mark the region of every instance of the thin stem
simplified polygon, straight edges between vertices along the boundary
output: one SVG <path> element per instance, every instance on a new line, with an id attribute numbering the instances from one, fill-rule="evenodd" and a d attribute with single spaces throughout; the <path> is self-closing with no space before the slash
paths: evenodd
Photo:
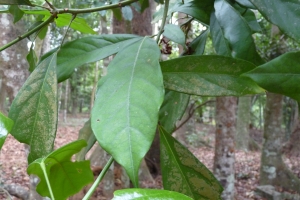
<path id="1" fill-rule="evenodd" d="M 70 21 L 66 31 L 61 42 L 60 47 L 61 49 L 62 46 L 68 31 L 72 23 L 76 17 L 76 14 L 73 14 L 71 21 Z"/>
<path id="2" fill-rule="evenodd" d="M 20 41 L 29 36 L 35 32 L 38 31 L 45 26 L 51 22 L 52 22 L 55 17 L 55 15 L 51 15 L 48 19 L 36 27 L 22 35 L 5 45 L 0 48 L 0 52 L 1 51 L 11 46 Z"/>
<path id="3" fill-rule="evenodd" d="M 48 173 L 47 175 L 46 169 L 45 162 L 41 162 L 41 167 L 46 181 L 49 192 L 50 192 L 51 200 L 55 200 L 55 199 L 51 186 L 50 182 L 48 178 Z"/>
<path id="4" fill-rule="evenodd" d="M 168 12 L 169 4 L 169 0 L 165 0 L 165 4 L 163 16 L 162 21 L 161 27 L 159 33 L 158 33 L 156 42 L 159 43 L 160 37 L 164 30 L 164 27 L 165 25 Z"/>
<path id="5" fill-rule="evenodd" d="M 113 157 L 111 157 L 97 178 L 89 190 L 83 198 L 82 200 L 88 200 L 99 184 L 110 167 L 114 160 Z"/>

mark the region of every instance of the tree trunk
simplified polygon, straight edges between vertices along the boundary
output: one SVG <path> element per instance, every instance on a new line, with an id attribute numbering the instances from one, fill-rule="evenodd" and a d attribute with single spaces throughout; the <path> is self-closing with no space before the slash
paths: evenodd
<path id="1" fill-rule="evenodd" d="M 236 113 L 237 97 L 216 97 L 216 125 L 215 146 L 215 150 L 214 165 L 213 169 L 216 177 L 220 182 L 224 189 L 222 196 L 222 200 L 233 200 L 235 192 L 234 184 L 235 180 L 234 170 L 235 158 L 235 141 L 236 127 L 235 129 L 236 121 Z"/>
<path id="2" fill-rule="evenodd" d="M 236 144 L 236 148 L 240 150 L 248 151 L 249 147 L 249 132 L 250 116 L 251 96 L 245 96 L 239 98 L 237 114 L 237 127 Z"/>
<path id="3" fill-rule="evenodd" d="M 260 185 L 269 185 L 280 186 L 287 189 L 291 189 L 300 192 L 300 181 L 292 172 L 288 170 L 284 163 L 282 159 L 281 151 L 283 135 L 283 130 L 281 129 L 282 121 L 282 108 L 283 96 L 278 94 L 267 93 L 267 98 L 265 112 L 264 137 L 265 140 L 263 146 L 261 158 L 260 177 Z"/>

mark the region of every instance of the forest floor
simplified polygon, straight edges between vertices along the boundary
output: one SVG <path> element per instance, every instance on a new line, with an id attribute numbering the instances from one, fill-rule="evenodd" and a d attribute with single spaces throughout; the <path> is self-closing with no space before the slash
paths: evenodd
<path id="1" fill-rule="evenodd" d="M 21 144 L 9 135 L 0 153 L 0 184 L 17 184 L 29 189 L 29 177 L 26 172 L 27 164 L 27 159 L 25 155 L 25 149 L 23 144 Z M 235 166 L 236 172 L 236 181 L 235 185 L 236 191 L 236 200 L 246 200 L 250 199 L 263 200 L 263 198 L 259 197 L 255 194 L 255 189 L 258 184 L 260 161 L 260 152 L 250 152 L 236 151 L 236 162 Z M 66 122 L 60 122 L 58 128 L 57 137 L 55 143 L 55 149 L 61 146 L 77 139 L 79 130 L 87 119 L 87 116 L 81 116 L 76 118 L 68 118 Z M 194 155 L 211 170 L 213 166 L 214 149 L 213 144 L 214 133 L 209 133 L 205 136 L 208 146 L 192 147 L 189 148 Z M 290 158 L 284 157 L 285 162 L 290 169 L 300 178 L 300 158 Z M 161 187 L 161 181 L 158 177 L 154 186 L 153 185 L 141 184 L 147 187 Z M 0 199 L 7 199 L 3 195 L 1 196 L 2 191 L 0 191 Z M 104 199 L 106 198 L 100 197 L 96 199 Z M 19 199 L 14 197 L 11 199 Z M 280 191 L 280 188 L 276 189 Z"/>

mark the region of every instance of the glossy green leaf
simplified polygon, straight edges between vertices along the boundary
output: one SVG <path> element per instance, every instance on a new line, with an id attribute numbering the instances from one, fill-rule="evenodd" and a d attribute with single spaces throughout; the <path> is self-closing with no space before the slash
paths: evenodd
<path id="1" fill-rule="evenodd" d="M 229 44 L 229 43 L 225 37 L 221 27 L 220 24 L 216 18 L 215 13 L 216 12 L 212 12 L 211 14 L 210 21 L 210 29 L 212 41 L 214 48 L 217 54 L 220 55 L 231 57 L 231 50 Z"/>
<path id="2" fill-rule="evenodd" d="M 30 146 L 30 152 L 28 156 L 28 162 L 30 163 L 35 160 L 48 154 L 52 151 L 56 133 L 57 121 L 57 95 L 56 62 L 57 54 L 54 53 L 38 65 L 34 71 L 31 74 L 18 93 L 12 104 L 9 112 L 9 116 L 15 123 L 11 132 L 11 133 L 17 140 Z"/>
<path id="3" fill-rule="evenodd" d="M 35 51 L 33 50 L 33 46 L 31 46 L 30 50 L 27 56 L 26 57 L 27 60 L 29 64 L 29 71 L 31 72 L 35 69 L 37 62 L 38 59 L 37 58 Z"/>
<path id="4" fill-rule="evenodd" d="M 129 6 L 125 6 L 121 8 L 123 18 L 126 20 L 131 21 L 133 17 L 133 13 L 131 7 Z"/>
<path id="5" fill-rule="evenodd" d="M 241 74 L 249 71 L 255 68 L 255 65 L 247 61 L 226 57 L 214 55 L 207 55 L 205 56 L 186 56 L 166 61 L 160 63 L 163 72 L 165 88 L 172 90 L 189 94 L 192 94 L 204 96 L 239 96 L 247 94 L 254 94 L 263 92 L 263 90 L 253 81 L 250 78 L 240 77 Z"/>
<path id="6" fill-rule="evenodd" d="M 182 93 L 167 90 L 165 93 L 164 101 L 160 109 L 159 114 L 159 121 L 160 123 L 168 133 L 172 133 L 174 131 L 175 127 L 177 121 L 181 119 L 185 111 L 189 101 L 189 95 Z"/>
<path id="7" fill-rule="evenodd" d="M 46 26 L 41 29 L 40 30 L 38 33 L 38 35 L 39 39 L 43 40 L 46 36 L 47 35 L 48 27 L 49 26 Z"/>
<path id="8" fill-rule="evenodd" d="M 208 25 L 210 20 L 210 14 L 213 10 L 214 1 L 210 0 L 189 0 L 185 0 L 184 3 L 178 3 L 178 6 L 172 11 L 177 12 L 181 12 L 189 15 L 193 17 L 203 23 Z"/>
<path id="9" fill-rule="evenodd" d="M 23 17 L 24 13 L 18 6 L 19 5 L 13 5 L 9 6 L 9 12 L 14 16 L 14 20 L 13 23 L 15 23 L 19 21 Z"/>
<path id="10" fill-rule="evenodd" d="M 175 192 L 171 191 L 154 189 L 125 189 L 121 190 L 118 190 L 114 192 L 114 198 L 111 200 L 192 200 L 191 198 L 187 196 L 180 193 Z"/>
<path id="11" fill-rule="evenodd" d="M 120 34 L 113 35 L 104 35 L 92 36 L 86 37 L 72 41 L 63 45 L 58 53 L 57 64 L 57 76 L 59 82 L 63 81 L 70 77 L 76 68 L 81 66 L 86 63 L 94 62 L 105 58 L 111 55 L 116 53 L 121 50 L 125 47 L 141 39 L 141 37 L 136 36 L 132 35 Z M 42 61 L 57 50 L 55 49 L 42 56 Z"/>
<path id="12" fill-rule="evenodd" d="M 71 28 L 78 31 L 79 31 L 83 33 L 96 34 L 96 33 L 87 23 L 84 18 L 78 17 L 78 16 L 72 21 Z M 55 22 L 58 27 L 67 26 L 68 26 L 70 22 L 72 19 L 72 15 L 67 13 L 63 14 L 58 14 L 58 16 L 55 20 Z M 44 15 L 46 19 L 52 15 L 49 11 L 45 10 L 22 10 L 27 14 L 33 14 L 40 15 Z"/>
<path id="13" fill-rule="evenodd" d="M 278 93 L 284 95 L 289 96 L 295 99 L 299 102 L 300 100 L 300 87 L 299 83 L 300 77 L 300 51 L 296 52 L 292 52 L 284 54 L 276 58 L 271 61 L 264 64 L 243 75 L 244 76 L 249 77 L 255 81 L 259 85 L 263 88 L 270 92 Z"/>
<path id="14" fill-rule="evenodd" d="M 211 172 L 207 169 L 205 165 L 200 162 L 190 151 L 181 144 L 161 127 L 159 127 L 160 137 L 161 162 L 163 185 L 165 189 L 170 190 L 182 193 L 194 199 L 209 199 L 214 200 L 221 199 L 220 195 L 222 194 L 223 189 L 218 181 Z"/>
<path id="15" fill-rule="evenodd" d="M 201 36 L 199 36 L 192 41 L 188 46 L 190 49 L 189 51 L 191 51 L 190 54 L 193 55 L 202 55 L 204 53 L 205 47 L 209 32 L 210 32 L 208 28 L 207 30 L 203 31 L 200 35 Z"/>
<path id="16" fill-rule="evenodd" d="M 146 9 L 149 7 L 149 0 L 139 0 L 139 1 L 141 5 L 141 13 Z"/>
<path id="17" fill-rule="evenodd" d="M 32 5 L 30 1 L 28 0 L 0 0 L 0 5 L 26 5 L 30 6 Z"/>
<path id="18" fill-rule="evenodd" d="M 237 58 L 243 59 L 251 62 L 257 65 L 262 64 L 263 61 L 257 52 L 256 47 L 254 41 L 252 37 L 252 31 L 247 22 L 240 14 L 237 10 L 236 10 L 225 0 L 216 0 L 214 5 L 215 9 L 215 14 L 218 22 L 224 35 L 230 46 L 231 52 L 231 56 Z"/>
<path id="19" fill-rule="evenodd" d="M 287 1 L 281 0 L 277 1 L 269 0 L 250 0 L 263 16 L 272 23 L 276 25 L 285 33 L 292 38 L 296 39 L 294 40 L 300 41 L 300 12 L 297 10 L 300 6 L 300 1 L 298 0 L 291 0 Z"/>
<path id="20" fill-rule="evenodd" d="M 121 20 L 122 20 L 122 12 L 120 8 L 114 8 L 116 9 L 112 9 L 113 14 L 116 19 Z"/>
<path id="21" fill-rule="evenodd" d="M 7 135 L 11 130 L 13 126 L 13 121 L 5 116 L 0 112 L 0 151 L 6 139 Z"/>
<path id="22" fill-rule="evenodd" d="M 85 157 L 88 151 L 92 148 L 96 141 L 96 138 L 91 128 L 91 120 L 89 119 L 80 130 L 79 133 L 78 140 L 84 139 L 87 143 L 87 146 L 80 151 L 80 152 L 76 154 L 76 160 L 79 161 L 85 160 Z"/>
<path id="23" fill-rule="evenodd" d="M 27 169 L 27 174 L 33 174 L 37 175 L 41 179 L 37 186 L 36 190 L 41 196 L 45 196 L 49 197 L 53 199 L 57 199 L 62 200 L 78 192 L 86 185 L 93 182 L 94 178 L 93 174 L 90 168 L 90 161 L 72 162 L 71 157 L 81 149 L 86 146 L 86 142 L 83 140 L 78 140 L 59 148 L 48 155 L 42 158 L 36 160 L 29 165 Z"/>
<path id="24" fill-rule="evenodd" d="M 108 66 L 108 74 L 104 77 L 100 79 L 98 92 L 96 96 L 95 105 L 92 110 L 91 117 L 91 122 L 93 131 L 102 148 L 112 155 L 116 161 L 124 167 L 135 187 L 138 187 L 138 173 L 140 162 L 149 149 L 154 137 L 158 118 L 158 112 L 163 100 L 164 93 L 163 84 L 163 80 L 158 60 L 160 59 L 160 52 L 158 46 L 152 39 L 146 37 L 140 41 L 130 45 L 120 51 Z"/>
<path id="25" fill-rule="evenodd" d="M 181 30 L 179 26 L 172 24 L 166 24 L 164 28 L 164 30 L 163 35 L 172 41 L 181 45 L 184 47 L 185 47 L 185 36 L 182 30 Z"/>
<path id="26" fill-rule="evenodd" d="M 237 3 L 244 7 L 252 9 L 256 9 L 254 5 L 252 4 L 250 0 L 236 0 Z"/>

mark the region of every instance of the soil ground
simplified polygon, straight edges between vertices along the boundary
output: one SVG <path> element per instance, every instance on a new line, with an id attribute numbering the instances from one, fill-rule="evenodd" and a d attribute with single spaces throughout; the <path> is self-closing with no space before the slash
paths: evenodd
<path id="1" fill-rule="evenodd" d="M 26 172 L 27 164 L 24 145 L 15 140 L 11 135 L 9 135 L 0 153 L 0 184 L 18 184 L 28 189 L 29 187 L 29 177 Z M 258 184 L 259 176 L 260 156 L 260 152 L 250 152 L 236 151 L 236 181 L 235 185 L 236 189 L 236 199 L 241 200 L 246 200 L 251 199 L 262 200 L 263 198 L 256 196 L 254 190 Z M 55 142 L 55 149 L 61 146 L 77 139 L 79 130 L 87 119 L 87 115 L 74 118 L 68 118 L 66 122 L 59 122 L 56 141 Z M 213 145 L 213 133 L 208 133 L 205 137 L 211 147 L 204 146 L 196 147 L 191 147 L 189 148 L 194 155 L 210 169 L 212 169 L 213 165 L 214 150 Z M 300 178 L 300 158 L 290 158 L 284 157 L 285 162 L 290 169 Z M 158 177 L 156 180 L 156 185 L 147 185 L 147 183 L 141 184 L 146 187 L 161 187 L 161 181 Z M 0 194 L 0 199 L 6 199 L 3 194 Z M 96 199 L 106 199 L 99 196 L 100 197 Z M 12 199 L 17 199 L 19 198 L 12 197 Z"/>

